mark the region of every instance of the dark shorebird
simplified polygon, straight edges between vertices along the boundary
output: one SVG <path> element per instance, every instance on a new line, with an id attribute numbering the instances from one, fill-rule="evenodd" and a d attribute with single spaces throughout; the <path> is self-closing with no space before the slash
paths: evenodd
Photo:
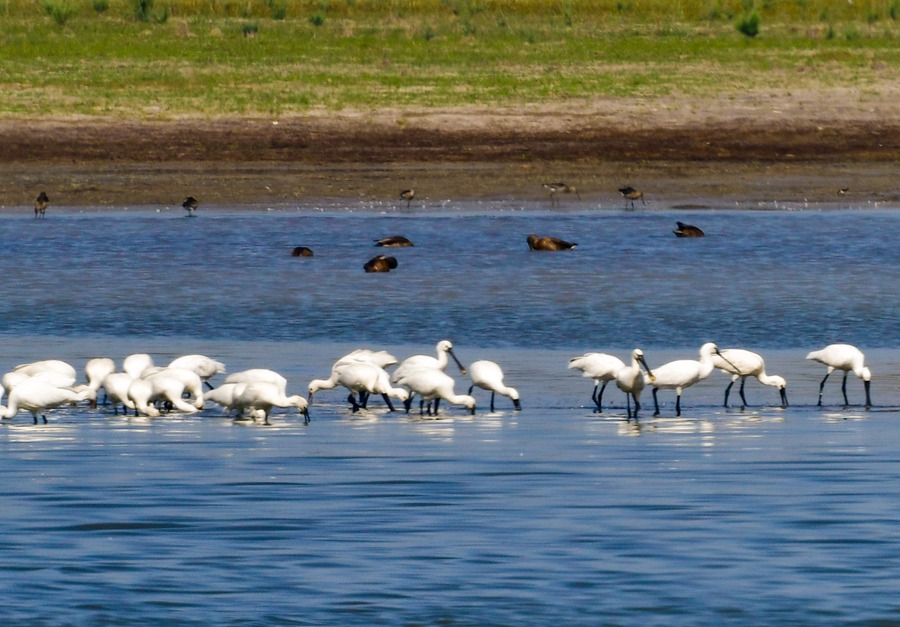
<path id="1" fill-rule="evenodd" d="M 678 237 L 705 237 L 705 233 L 698 227 L 680 222 L 677 222 L 677 228 L 672 232 Z"/>
<path id="2" fill-rule="evenodd" d="M 49 204 L 49 198 L 43 190 L 36 198 L 34 208 L 35 218 L 41 218 L 45 217 L 45 213 L 46 209 Z"/>
<path id="3" fill-rule="evenodd" d="M 309 247 L 303 246 L 299 246 L 292 249 L 291 256 L 296 257 L 313 257 L 313 251 Z"/>
<path id="4" fill-rule="evenodd" d="M 407 189 L 400 192 L 400 200 L 406 200 L 407 204 L 407 208 L 409 208 L 410 204 L 416 193 L 414 189 Z"/>
<path id="5" fill-rule="evenodd" d="M 182 207 L 188 212 L 188 216 L 190 217 L 195 215 L 194 211 L 195 212 L 199 205 L 198 201 L 192 196 L 188 196 L 182 203 Z"/>
<path id="6" fill-rule="evenodd" d="M 625 200 L 625 206 L 628 207 L 628 201 L 631 201 L 631 207 L 634 208 L 634 201 L 638 199 L 645 205 L 644 197 L 643 192 L 637 190 L 630 186 L 626 186 L 618 190 L 623 196 Z"/>
<path id="7" fill-rule="evenodd" d="M 375 247 L 412 247 L 414 243 L 404 236 L 396 235 L 394 236 L 386 237 L 375 241 Z"/>
<path id="8" fill-rule="evenodd" d="M 387 272 L 398 267 L 397 258 L 383 255 L 379 255 L 369 260 L 364 266 L 364 270 L 368 273 L 379 272 Z"/>
<path id="9" fill-rule="evenodd" d="M 530 234 L 527 239 L 530 250 L 551 251 L 559 251 L 570 250 L 576 247 L 577 243 L 572 243 L 561 239 L 549 236 L 540 237 L 535 234 Z"/>
<path id="10" fill-rule="evenodd" d="M 575 186 L 571 186 L 561 182 L 555 183 L 543 183 L 542 185 L 550 191 L 551 206 L 559 204 L 559 198 L 555 195 L 558 193 L 565 193 L 563 194 L 574 193 L 580 199 L 580 195 Z"/>

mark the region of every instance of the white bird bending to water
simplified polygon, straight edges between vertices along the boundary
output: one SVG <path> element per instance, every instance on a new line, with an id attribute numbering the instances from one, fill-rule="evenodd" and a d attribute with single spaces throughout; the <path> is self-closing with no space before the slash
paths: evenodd
<path id="1" fill-rule="evenodd" d="M 355 413 L 361 408 L 366 408 L 369 395 L 374 393 L 382 396 L 390 411 L 396 411 L 390 400 L 391 395 L 405 403 L 409 397 L 408 391 L 402 388 L 392 388 L 390 377 L 384 369 L 373 363 L 361 361 L 338 364 L 333 367 L 331 378 L 326 380 L 314 380 L 310 383 L 308 399 L 311 403 L 315 392 L 321 389 L 330 389 L 339 385 L 348 389 L 351 393 L 348 398 Z M 359 400 L 354 397 L 354 393 L 358 394 Z"/>
<path id="2" fill-rule="evenodd" d="M 127 415 L 127 409 L 135 410 L 134 402 L 129 397 L 128 392 L 132 382 L 135 380 L 131 375 L 125 372 L 115 372 L 106 376 L 102 383 L 107 402 L 111 402 L 114 410 L 114 414 L 118 415 L 118 406 L 120 403 L 124 406 L 123 413 Z"/>
<path id="3" fill-rule="evenodd" d="M 719 354 L 719 350 L 715 344 L 710 342 L 703 345 L 700 349 L 700 360 L 675 360 L 653 370 L 654 377 L 652 381 L 655 410 L 654 417 L 660 414 L 657 396 L 658 389 L 676 389 L 676 416 L 681 416 L 680 400 L 683 389 L 691 386 L 708 377 L 714 368 L 713 355 Z M 649 374 L 646 381 L 649 382 Z"/>
<path id="4" fill-rule="evenodd" d="M 85 385 L 81 390 L 77 391 L 67 387 L 58 387 L 40 377 L 32 377 L 15 386 L 9 395 L 7 407 L 0 406 L 0 417 L 5 419 L 12 418 L 20 410 L 25 410 L 31 413 L 36 425 L 39 413 L 44 423 L 48 422 L 43 412 L 61 405 L 80 402 L 88 398 L 91 392 Z"/>
<path id="5" fill-rule="evenodd" d="M 207 386 L 208 388 L 212 389 L 209 379 L 219 373 L 226 373 L 226 368 L 224 364 L 204 355 L 192 354 L 182 356 L 175 359 L 169 364 L 169 368 L 184 368 L 195 372 Z"/>
<path id="6" fill-rule="evenodd" d="M 253 368 L 229 374 L 225 379 L 225 384 L 247 383 L 254 382 L 268 382 L 276 385 L 283 394 L 286 392 L 287 382 L 286 378 L 273 370 L 260 368 Z"/>
<path id="7" fill-rule="evenodd" d="M 846 390 L 847 377 L 851 371 L 858 377 L 863 380 L 866 399 L 865 408 L 869 410 L 871 406 L 870 391 L 871 372 L 865 365 L 865 356 L 859 349 L 854 346 L 846 344 L 832 344 L 820 350 L 808 353 L 806 359 L 820 362 L 828 367 L 827 372 L 820 384 L 818 406 L 822 406 L 822 395 L 825 382 L 834 370 L 840 370 L 844 372 L 843 376 L 842 389 L 845 406 L 849 405 Z"/>
<path id="8" fill-rule="evenodd" d="M 113 360 L 109 358 L 95 358 L 88 360 L 84 368 L 88 386 L 91 390 L 92 394 L 90 398 L 92 408 L 95 408 L 97 404 L 96 399 L 97 392 L 103 385 L 104 379 L 109 375 L 115 372 L 115 364 Z"/>
<path id="9" fill-rule="evenodd" d="M 655 381 L 655 376 L 646 363 L 643 351 L 637 347 L 631 354 L 631 362 L 629 366 L 624 366 L 617 371 L 615 375 L 616 384 L 619 389 L 626 393 L 626 399 L 627 419 L 638 418 L 638 412 L 641 407 L 639 400 L 645 386 L 645 382 L 641 367 L 646 371 L 647 378 L 651 381 Z M 630 399 L 634 399 L 634 411 L 632 415 L 630 404 Z"/>
<path id="10" fill-rule="evenodd" d="M 288 408 L 292 407 L 298 409 L 305 418 L 304 423 L 309 423 L 308 401 L 299 395 L 286 396 L 275 384 L 258 381 L 254 382 L 237 384 L 234 394 L 235 407 L 241 413 L 246 410 L 253 412 L 260 410 L 263 414 L 265 423 L 269 424 L 269 415 L 273 407 Z"/>
<path id="11" fill-rule="evenodd" d="M 491 392 L 490 411 L 495 412 L 494 402 L 496 393 L 506 396 L 512 400 L 516 411 L 521 410 L 519 393 L 515 388 L 504 385 L 504 373 L 497 363 L 487 360 L 478 360 L 470 365 L 468 371 L 473 383 L 467 392 L 471 396 L 475 386 Z"/>
<path id="12" fill-rule="evenodd" d="M 414 355 L 407 358 L 399 365 L 392 375 L 392 380 L 396 383 L 398 379 L 420 368 L 436 369 L 441 371 L 445 370 L 451 356 L 462 374 L 467 374 L 466 370 L 453 351 L 453 344 L 448 340 L 442 340 L 436 344 L 436 357 L 432 357 L 427 355 Z"/>
<path id="13" fill-rule="evenodd" d="M 592 400 L 596 406 L 594 412 L 602 412 L 602 396 L 607 384 L 616 379 L 616 373 L 625 366 L 624 362 L 617 357 L 604 353 L 591 352 L 570 359 L 568 369 L 581 370 L 583 377 L 593 379 L 595 384 L 592 394 Z"/>
<path id="14" fill-rule="evenodd" d="M 154 367 L 154 363 L 152 358 L 149 354 L 143 353 L 138 353 L 127 356 L 123 361 L 123 371 L 129 374 L 135 379 L 140 378 L 146 369 Z"/>
<path id="15" fill-rule="evenodd" d="M 14 369 L 14 371 L 27 374 L 32 377 L 36 374 L 50 371 L 62 374 L 70 377 L 74 380 L 77 376 L 76 369 L 66 362 L 52 359 L 33 362 L 17 365 Z"/>
<path id="16" fill-rule="evenodd" d="M 434 402 L 434 415 L 437 416 L 440 399 L 444 399 L 451 403 L 462 405 L 468 409 L 474 416 L 476 409 L 475 399 L 469 395 L 457 395 L 454 391 L 454 380 L 448 375 L 439 369 L 423 367 L 404 373 L 396 383 L 407 387 L 410 391 L 410 398 L 406 402 L 406 409 L 408 414 L 411 405 L 411 401 L 414 394 L 419 394 L 421 398 L 420 407 L 420 414 L 424 414 L 424 404 Z"/>
<path id="17" fill-rule="evenodd" d="M 151 417 L 160 416 L 159 410 L 150 403 L 161 401 L 169 404 L 175 409 L 184 413 L 194 413 L 203 407 L 202 383 L 198 375 L 191 371 L 179 368 L 170 368 L 133 381 L 129 387 L 128 394 L 129 399 L 134 403 L 136 411 Z M 186 402 L 183 397 L 186 390 L 194 395 L 194 404 Z"/>
<path id="18" fill-rule="evenodd" d="M 748 405 L 744 392 L 745 381 L 748 376 L 753 376 L 763 385 L 775 387 L 779 390 L 783 409 L 788 406 L 786 391 L 786 382 L 783 377 L 776 375 L 768 375 L 765 370 L 765 363 L 763 357 L 757 353 L 748 350 L 731 348 L 723 350 L 713 356 L 713 362 L 716 368 L 732 375 L 732 379 L 725 391 L 724 406 L 728 407 L 729 394 L 735 382 L 740 378 L 741 384 L 739 390 L 742 403 L 742 409 Z"/>

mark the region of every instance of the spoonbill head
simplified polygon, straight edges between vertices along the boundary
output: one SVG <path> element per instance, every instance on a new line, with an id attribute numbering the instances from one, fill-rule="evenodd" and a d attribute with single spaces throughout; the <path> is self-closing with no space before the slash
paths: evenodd
<path id="1" fill-rule="evenodd" d="M 744 408 L 748 405 L 744 392 L 746 377 L 753 376 L 763 385 L 775 387 L 779 390 L 783 408 L 788 406 L 786 389 L 787 385 L 786 381 L 783 377 L 776 375 L 768 375 L 765 370 L 765 363 L 763 357 L 757 353 L 748 350 L 731 348 L 720 351 L 720 353 L 713 356 L 714 365 L 722 371 L 732 375 L 732 379 L 725 391 L 724 406 L 728 407 L 729 394 L 735 382 L 740 379 L 740 395 Z"/>
<path id="2" fill-rule="evenodd" d="M 569 359 L 568 369 L 578 370 L 582 372 L 582 377 L 594 379 L 595 384 L 591 397 L 595 406 L 594 413 L 602 412 L 602 396 L 607 384 L 616 379 L 616 373 L 625 366 L 624 362 L 617 357 L 606 353 L 591 352 Z"/>
<path id="3" fill-rule="evenodd" d="M 699 352 L 700 360 L 678 360 L 667 363 L 654 369 L 653 373 L 654 377 L 652 381 L 655 410 L 654 417 L 660 414 L 657 395 L 658 389 L 674 389 L 676 393 L 676 416 L 681 416 L 680 401 L 683 390 L 707 378 L 714 368 L 713 356 L 720 353 L 718 347 L 713 343 L 704 343 Z M 648 374 L 646 382 L 650 382 Z"/>
<path id="4" fill-rule="evenodd" d="M 495 412 L 494 402 L 496 393 L 506 396 L 512 400 L 516 411 L 521 410 L 519 393 L 515 388 L 504 385 L 504 374 L 498 363 L 488 360 L 478 360 L 470 365 L 468 370 L 472 381 L 468 394 L 471 396 L 475 386 L 491 392 L 490 412 Z"/>
<path id="5" fill-rule="evenodd" d="M 865 365 L 865 357 L 862 351 L 853 345 L 845 344 L 832 344 L 820 350 L 808 353 L 806 359 L 819 362 L 827 366 L 827 372 L 820 384 L 818 406 L 822 406 L 822 396 L 824 385 L 830 374 L 836 370 L 843 370 L 842 390 L 845 406 L 849 405 L 846 390 L 847 377 L 850 371 L 863 381 L 866 399 L 865 408 L 870 409 L 871 405 L 870 392 L 871 372 Z"/>

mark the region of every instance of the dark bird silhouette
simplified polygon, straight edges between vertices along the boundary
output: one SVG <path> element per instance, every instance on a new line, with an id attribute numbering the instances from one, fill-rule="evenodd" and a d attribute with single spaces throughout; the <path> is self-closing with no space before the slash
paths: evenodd
<path id="1" fill-rule="evenodd" d="M 299 246 L 292 249 L 291 256 L 296 257 L 313 257 L 313 251 L 309 247 L 303 246 Z"/>
<path id="2" fill-rule="evenodd" d="M 416 193 L 414 189 L 407 189 L 400 192 L 400 200 L 407 200 L 407 208 L 409 208 L 410 204 Z"/>
<path id="3" fill-rule="evenodd" d="M 549 251 L 559 251 L 570 250 L 576 247 L 577 243 L 573 243 L 557 238 L 548 236 L 540 237 L 535 234 L 530 234 L 527 239 L 530 250 Z"/>
<path id="4" fill-rule="evenodd" d="M 571 186 L 561 182 L 555 183 L 543 183 L 542 185 L 550 191 L 551 206 L 559 204 L 559 198 L 555 195 L 558 193 L 565 193 L 563 194 L 574 193 L 580 199 L 580 195 L 575 186 Z"/>
<path id="5" fill-rule="evenodd" d="M 36 198 L 34 208 L 35 218 L 41 218 L 45 217 L 45 213 L 46 209 L 49 204 L 49 198 L 43 190 Z"/>
<path id="6" fill-rule="evenodd" d="M 628 201 L 631 201 L 631 207 L 634 208 L 634 201 L 638 199 L 645 205 L 644 197 L 643 192 L 637 190 L 630 186 L 626 186 L 618 190 L 623 196 L 625 200 L 625 206 L 628 207 Z"/>
<path id="7" fill-rule="evenodd" d="M 188 216 L 194 216 L 195 212 L 199 205 L 198 201 L 192 196 L 188 196 L 182 203 L 182 207 L 188 212 Z"/>
<path id="8" fill-rule="evenodd" d="M 375 241 L 375 247 L 413 247 L 413 242 L 403 236 L 396 235 L 394 236 L 386 237 Z"/>
<path id="9" fill-rule="evenodd" d="M 379 272 L 387 272 L 398 267 L 398 263 L 396 257 L 381 255 L 379 255 L 369 260 L 364 266 L 364 270 L 368 273 Z"/>
<path id="10" fill-rule="evenodd" d="M 677 222 L 677 228 L 672 232 L 678 237 L 705 237 L 705 233 L 698 227 L 680 222 Z"/>

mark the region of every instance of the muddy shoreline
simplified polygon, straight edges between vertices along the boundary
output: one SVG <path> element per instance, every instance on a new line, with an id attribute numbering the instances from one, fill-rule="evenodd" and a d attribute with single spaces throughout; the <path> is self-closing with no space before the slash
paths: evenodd
<path id="1" fill-rule="evenodd" d="M 896 203 L 900 198 L 896 165 L 900 157 L 900 120 L 857 115 L 832 118 L 778 117 L 704 118 L 701 122 L 655 116 L 644 118 L 633 111 L 614 120 L 600 115 L 566 116 L 519 112 L 469 115 L 432 113 L 400 116 L 317 115 L 282 119 L 179 120 L 162 122 L 84 119 L 48 120 L 9 120 L 0 122 L 0 205 L 7 208 L 30 207 L 38 191 L 45 189 L 56 207 L 105 207 L 178 204 L 187 195 L 219 205 L 284 204 L 311 198 L 391 200 L 404 188 L 416 187 L 419 199 L 488 198 L 546 198 L 541 182 L 561 180 L 578 186 L 583 201 L 608 206 L 621 201 L 616 188 L 627 184 L 644 190 L 648 199 L 669 206 L 704 199 L 729 203 L 803 202 Z"/>

